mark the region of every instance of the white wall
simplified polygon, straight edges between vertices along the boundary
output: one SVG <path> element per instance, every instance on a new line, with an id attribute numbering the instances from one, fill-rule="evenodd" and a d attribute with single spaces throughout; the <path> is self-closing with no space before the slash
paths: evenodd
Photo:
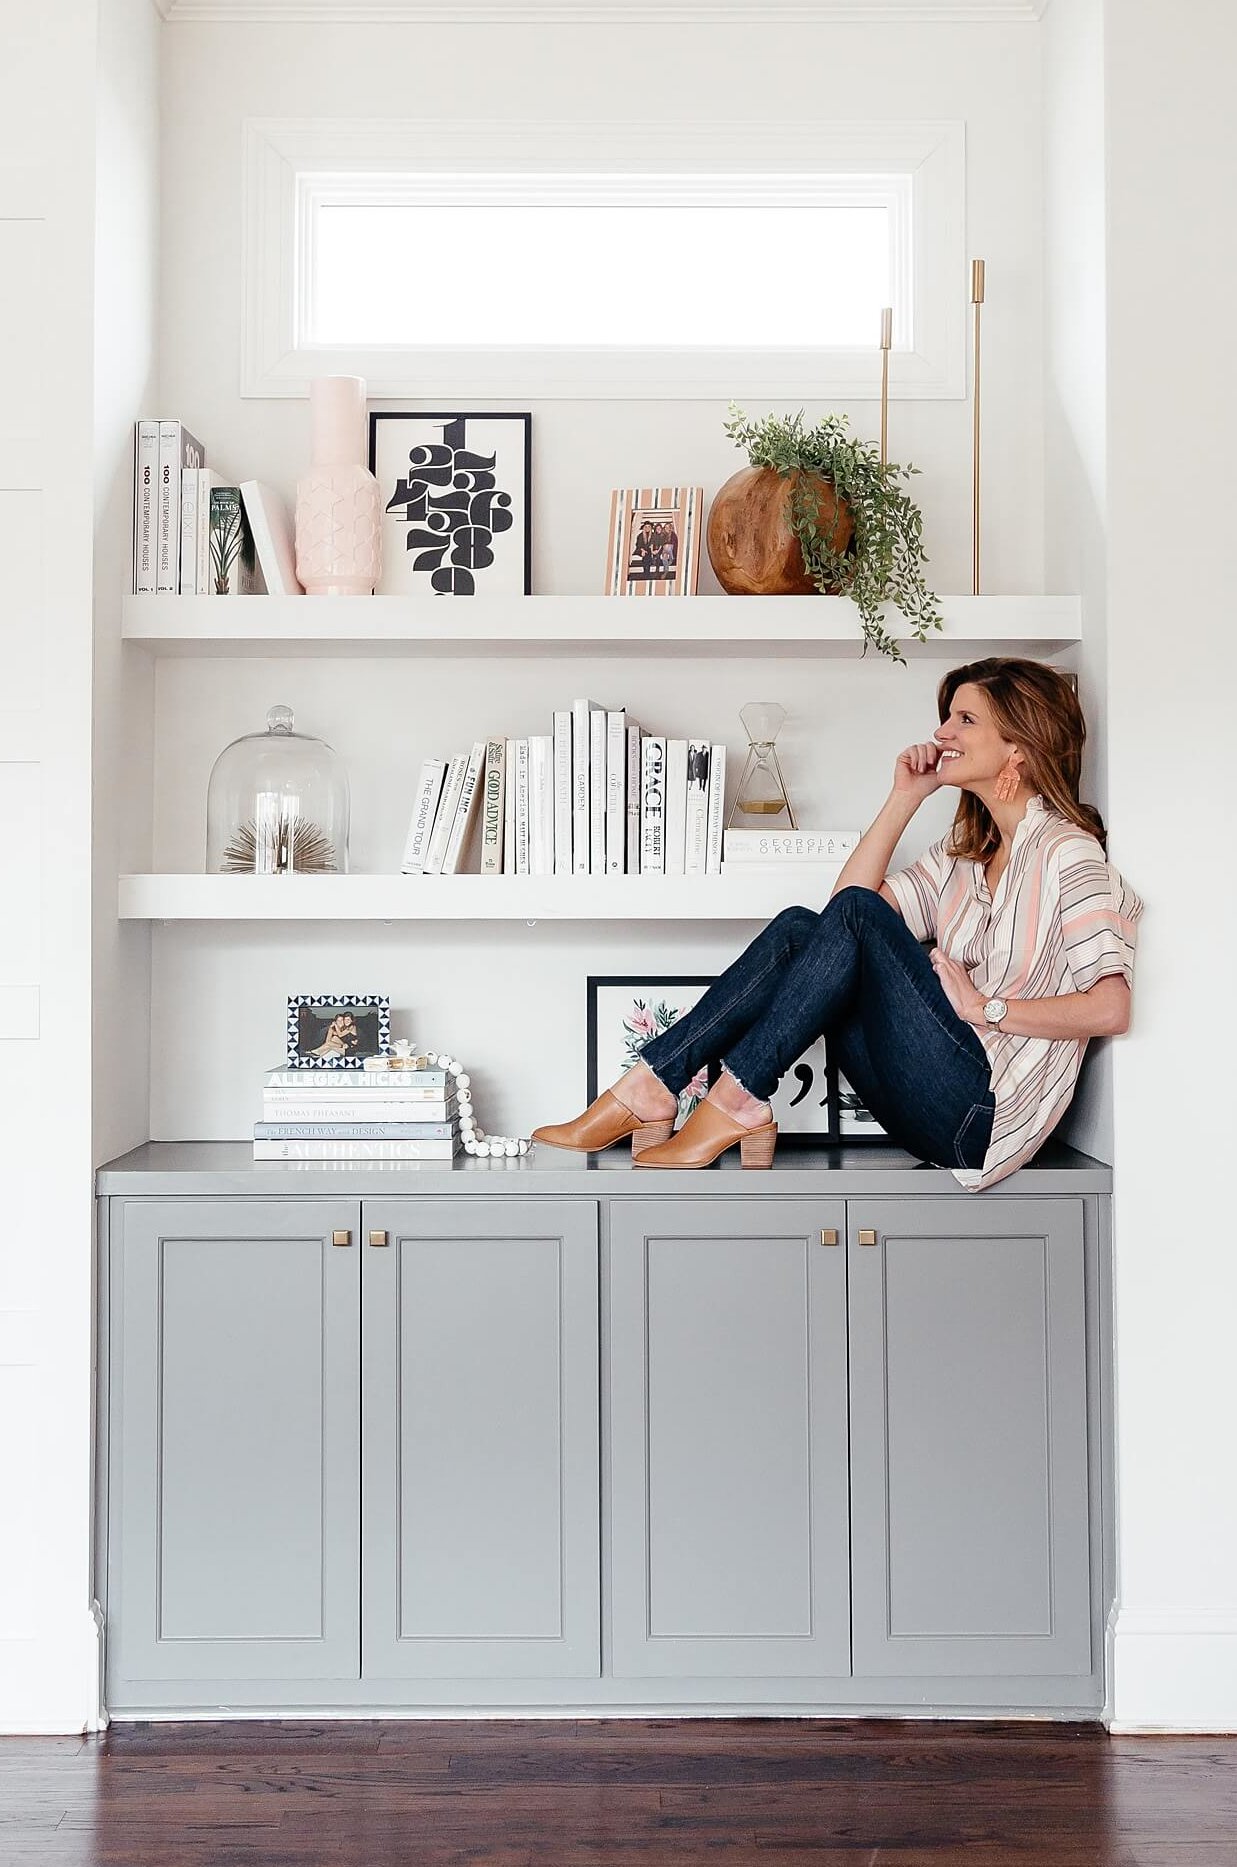
<path id="1" fill-rule="evenodd" d="M 1237 1292 L 1227 1169 L 1233 1152 L 1228 1061 L 1237 1042 L 1230 960 L 1237 903 L 1231 854 L 1232 699 L 1237 666 L 1228 593 L 1237 376 L 1227 320 L 1237 278 L 1231 231 L 1237 164 L 1230 80 L 1237 58 L 1237 14 L 1212 0 L 1186 0 L 1168 11 L 1153 0 L 1120 0 L 1107 7 L 1109 798 L 1125 868 L 1145 899 L 1135 1026 L 1115 1049 L 1117 1371 L 1120 1607 L 1114 1648 L 1117 1724 L 1237 1730 L 1237 1487 L 1233 1483 L 1237 1377 L 1232 1338 Z"/>
<path id="2" fill-rule="evenodd" d="M 419 110 L 431 118 L 733 120 L 739 162 L 746 120 L 817 118 L 836 95 L 850 118 L 966 119 L 970 249 L 988 258 L 985 586 L 993 592 L 1043 589 L 1040 65 L 1035 27 L 724 27 L 660 29 L 658 57 L 610 28 L 300 27 L 182 24 L 168 32 L 163 96 L 164 220 L 160 377 L 168 413 L 182 414 L 229 472 L 264 477 L 290 498 L 307 449 L 305 404 L 239 398 L 240 130 L 246 116 L 400 117 Z M 790 710 L 783 755 L 801 821 L 863 827 L 885 794 L 896 751 L 933 729 L 940 661 L 895 668 L 855 661 L 371 661 L 358 664 L 164 663 L 158 676 L 156 867 L 202 865 L 206 776 L 215 753 L 283 698 L 345 755 L 354 783 L 354 867 L 397 867 L 415 772 L 426 753 L 455 751 L 483 733 L 548 730 L 550 709 L 581 693 L 630 710 L 648 729 L 726 739 L 734 780 L 745 744 L 737 710 L 747 698 L 779 698 Z M 584 982 L 589 972 L 720 970 L 752 927 L 575 928 L 517 926 L 236 930 L 183 927 L 156 930 L 152 1136 L 242 1136 L 255 1115 L 261 1070 L 279 1056 L 286 993 L 356 983 L 390 992 L 416 1036 L 462 1053 L 479 1081 L 485 1125 L 521 1131 L 578 1103 L 584 1087 Z M 534 406 L 534 588 L 566 593 L 599 589 L 610 488 L 668 473 L 713 491 L 742 462 L 723 435 L 720 404 L 554 401 Z M 890 426 L 893 451 L 918 463 L 935 585 L 944 592 L 970 589 L 970 415 L 963 401 L 895 403 Z M 777 342 L 776 297 L 794 286 L 794 254 L 736 253 L 769 273 L 770 342 Z M 946 824 L 940 805 L 925 812 L 904 845 L 908 857 Z M 859 431 L 876 435 L 877 407 L 849 405 Z M 427 269 L 426 290 L 449 289 Z"/>

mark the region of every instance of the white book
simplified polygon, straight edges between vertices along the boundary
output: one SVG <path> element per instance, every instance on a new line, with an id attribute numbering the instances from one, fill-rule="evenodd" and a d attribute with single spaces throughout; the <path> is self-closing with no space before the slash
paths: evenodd
<path id="1" fill-rule="evenodd" d="M 258 1160 L 326 1160 L 359 1161 L 377 1160 L 450 1161 L 459 1150 L 458 1140 L 453 1137 L 445 1140 L 400 1140 L 396 1139 L 332 1141 L 323 1139 L 260 1141 L 253 1142 L 253 1159 Z"/>
<path id="2" fill-rule="evenodd" d="M 268 1096 L 263 1098 L 262 1119 L 268 1122 L 287 1124 L 304 1121 L 314 1123 L 356 1121 L 368 1123 L 390 1121 L 449 1121 L 455 1119 L 456 1104 L 425 1097 L 400 1101 L 370 1098 L 362 1104 L 330 1101 L 299 1101 Z"/>
<path id="3" fill-rule="evenodd" d="M 626 779 L 626 832 L 625 863 L 627 874 L 638 874 L 640 869 L 641 783 L 642 772 L 641 751 L 642 732 L 639 723 L 629 720 L 626 728 L 627 756 Z"/>
<path id="4" fill-rule="evenodd" d="M 291 596 L 304 593 L 296 574 L 294 541 L 286 510 L 278 495 L 264 483 L 251 480 L 241 483 L 240 492 L 253 539 L 258 566 L 267 594 Z"/>
<path id="5" fill-rule="evenodd" d="M 576 699 L 572 706 L 572 873 L 587 875 L 590 871 L 590 825 L 591 821 L 590 778 L 591 738 L 590 719 L 598 704 L 586 699 Z"/>
<path id="6" fill-rule="evenodd" d="M 726 748 L 724 744 L 714 744 L 711 748 L 709 768 L 709 784 L 707 810 L 705 873 L 719 874 L 722 866 L 722 852 L 726 759 Z"/>
<path id="7" fill-rule="evenodd" d="M 529 873 L 536 875 L 553 874 L 554 855 L 553 840 L 553 751 L 552 736 L 539 734 L 529 736 Z"/>
<path id="8" fill-rule="evenodd" d="M 209 468 L 195 469 L 198 490 L 197 503 L 195 548 L 196 558 L 195 591 L 198 595 L 214 594 L 210 548 L 211 536 L 211 495 L 213 489 L 223 484 L 222 475 Z"/>
<path id="9" fill-rule="evenodd" d="M 684 874 L 688 741 L 671 738 L 666 741 L 665 814 L 665 874 Z"/>
<path id="10" fill-rule="evenodd" d="M 133 588 L 136 593 L 154 593 L 156 589 L 156 557 L 159 442 L 159 424 L 157 420 L 140 420 L 135 425 L 134 565 Z"/>
<path id="11" fill-rule="evenodd" d="M 447 845 L 450 837 L 468 763 L 468 755 L 461 753 L 452 756 L 448 764 L 443 787 L 426 851 L 422 872 L 427 875 L 441 873 Z"/>
<path id="12" fill-rule="evenodd" d="M 509 738 L 505 742 L 505 777 L 503 867 L 503 874 L 515 874 L 517 870 L 516 789 L 515 783 L 517 740 Z"/>
<path id="13" fill-rule="evenodd" d="M 589 780 L 589 874 L 602 876 L 605 872 L 606 781 L 607 715 L 605 709 L 598 708 L 589 714 L 590 739 Z"/>
<path id="14" fill-rule="evenodd" d="M 502 737 L 487 741 L 482 804 L 481 874 L 502 874 L 503 861 L 506 752 L 506 742 Z"/>
<path id="15" fill-rule="evenodd" d="M 438 1096 L 447 1095 L 448 1074 L 441 1066 L 428 1066 L 424 1069 L 391 1071 L 373 1069 L 321 1070 L 299 1066 L 282 1066 L 266 1073 L 264 1093 L 284 1092 L 307 1097 L 351 1098 L 369 1093 L 400 1096 L 428 1093 Z"/>
<path id="16" fill-rule="evenodd" d="M 400 870 L 405 874 L 419 874 L 423 872 L 425 856 L 447 769 L 446 760 L 429 757 L 422 763 L 409 830 Z"/>
<path id="17" fill-rule="evenodd" d="M 443 859 L 442 870 L 444 874 L 460 874 L 467 852 L 469 835 L 479 801 L 486 742 L 482 740 L 474 743 L 468 756 L 456 810 Z"/>
<path id="18" fill-rule="evenodd" d="M 685 838 L 684 873 L 701 875 L 706 869 L 710 742 L 691 739 L 688 743 L 685 779 Z"/>
<path id="19" fill-rule="evenodd" d="M 572 719 L 570 708 L 553 711 L 553 785 L 554 875 L 569 875 L 573 872 L 572 857 L 572 782 Z"/>
<path id="20" fill-rule="evenodd" d="M 177 420 L 161 420 L 158 425 L 159 431 L 155 588 L 158 592 L 176 593 L 179 587 L 180 547 L 181 477 L 184 470 L 205 466 L 205 451 L 200 442 Z"/>
<path id="21" fill-rule="evenodd" d="M 626 714 L 624 709 L 607 711 L 606 719 L 605 873 L 620 874 L 625 871 L 626 832 L 626 769 L 627 765 Z"/>
<path id="22" fill-rule="evenodd" d="M 529 743 L 527 737 L 519 737 L 515 742 L 515 825 L 516 875 L 530 874 L 529 758 Z"/>
<path id="23" fill-rule="evenodd" d="M 183 595 L 197 594 L 198 557 L 197 548 L 197 523 L 201 481 L 205 468 L 188 468 L 181 473 L 179 567 L 179 593 Z"/>
<path id="24" fill-rule="evenodd" d="M 640 873 L 645 874 L 662 874 L 665 866 L 665 789 L 666 739 L 662 736 L 649 734 L 644 738 L 641 749 L 642 774 L 641 789 L 641 834 Z"/>
<path id="25" fill-rule="evenodd" d="M 816 863 L 843 860 L 857 848 L 862 833 L 857 830 L 822 830 L 792 829 L 788 828 L 773 830 L 726 829 L 723 839 L 723 856 L 726 863 Z"/>

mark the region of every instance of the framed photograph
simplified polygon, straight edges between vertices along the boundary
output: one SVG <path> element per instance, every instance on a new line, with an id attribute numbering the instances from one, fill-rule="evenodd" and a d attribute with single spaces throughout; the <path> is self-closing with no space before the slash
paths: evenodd
<path id="1" fill-rule="evenodd" d="M 366 1058 L 390 1054 L 390 997 L 364 997 L 352 995 L 298 995 L 287 997 L 287 1059 L 288 1067 L 323 1070 L 362 1069 Z"/>
<path id="2" fill-rule="evenodd" d="M 848 1140 L 859 1139 L 889 1140 L 887 1133 L 861 1101 L 857 1093 L 843 1074 L 838 1073 L 839 1132 L 841 1137 Z"/>
<path id="3" fill-rule="evenodd" d="M 691 595 L 697 592 L 703 506 L 702 487 L 646 487 L 614 490 L 611 497 L 606 594 L 638 596 Z"/>
<path id="4" fill-rule="evenodd" d="M 531 415 L 374 411 L 369 416 L 370 467 L 379 484 L 382 502 L 382 568 L 378 591 L 383 594 L 461 596 L 531 594 Z"/>
<path id="5" fill-rule="evenodd" d="M 669 1029 L 697 1003 L 714 980 L 711 976 L 588 977 L 587 983 L 587 1102 L 635 1063 L 645 1042 Z M 827 1140 L 839 1138 L 836 1074 L 827 1061 L 825 1041 L 821 1039 L 812 1045 L 781 1081 L 772 1104 L 780 1135 Z M 701 1070 L 680 1095 L 679 1117 L 683 1120 L 706 1094 L 717 1073 Z"/>

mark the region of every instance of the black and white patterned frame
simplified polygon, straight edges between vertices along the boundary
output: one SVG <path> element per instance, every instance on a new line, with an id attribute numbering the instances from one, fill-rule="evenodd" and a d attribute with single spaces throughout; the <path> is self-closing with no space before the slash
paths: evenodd
<path id="1" fill-rule="evenodd" d="M 390 997 L 341 994 L 289 995 L 287 1000 L 286 1043 L 288 1067 L 310 1070 L 362 1070 L 367 1056 L 386 1055 L 390 1052 Z M 323 1014 L 329 1010 L 334 1014 L 345 1012 L 352 1013 L 360 1031 L 363 1025 L 370 1027 L 365 1036 L 372 1039 L 373 1047 L 363 1040 L 354 1054 L 334 1057 L 316 1057 L 303 1051 L 302 1010 Z"/>

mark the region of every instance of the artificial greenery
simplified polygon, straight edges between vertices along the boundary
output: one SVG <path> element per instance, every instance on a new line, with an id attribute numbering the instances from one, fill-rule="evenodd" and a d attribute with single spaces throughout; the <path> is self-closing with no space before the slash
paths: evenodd
<path id="1" fill-rule="evenodd" d="M 733 401 L 725 430 L 756 467 L 766 467 L 793 481 L 790 509 L 790 524 L 800 544 L 807 573 L 822 593 L 841 590 L 856 603 L 866 642 L 898 663 L 906 660 L 885 625 L 884 604 L 895 603 L 915 639 L 925 641 L 930 630 L 943 627 L 936 600 L 923 579 L 922 512 L 901 485 L 919 471 L 912 466 L 881 462 L 878 449 L 852 436 L 846 416 L 829 415 L 807 428 L 802 410 L 792 417 L 767 416 L 753 423 Z M 855 531 L 849 547 L 840 552 L 820 525 L 816 493 L 808 474 L 829 481 L 851 512 Z"/>

